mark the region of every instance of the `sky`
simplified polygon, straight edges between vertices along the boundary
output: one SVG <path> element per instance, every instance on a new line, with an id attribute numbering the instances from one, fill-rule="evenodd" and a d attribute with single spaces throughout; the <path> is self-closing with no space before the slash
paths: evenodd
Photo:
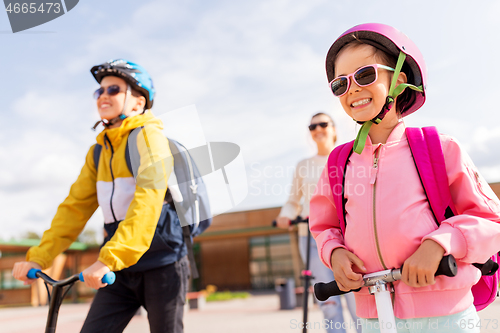
<path id="1" fill-rule="evenodd" d="M 114 58 L 124 58 L 143 65 L 152 76 L 157 90 L 153 112 L 159 116 L 188 109 L 196 110 L 205 140 L 233 142 L 240 146 L 246 172 L 247 195 L 232 211 L 281 206 L 286 201 L 294 167 L 298 161 L 317 153 L 307 128 L 311 116 L 318 111 L 325 111 L 333 116 L 336 123 L 340 143 L 354 139 L 359 127 L 346 115 L 328 87 L 324 67 L 326 52 L 341 33 L 357 24 L 375 22 L 392 25 L 410 37 L 420 49 L 426 61 L 428 72 L 427 102 L 422 108 L 405 119 L 406 126 L 437 126 L 440 132 L 454 136 L 465 147 L 487 182 L 500 182 L 500 114 L 498 110 L 500 34 L 500 1 L 399 1 L 263 0 L 241 1 L 217 0 L 210 1 L 194 0 L 178 1 L 84 0 L 69 12 L 50 22 L 19 33 L 12 33 L 6 12 L 0 11 L 0 47 L 2 51 L 0 146 L 0 239 L 20 238 L 28 231 L 41 232 L 49 227 L 58 205 L 63 201 L 82 167 L 85 155 L 98 134 L 89 128 L 99 119 L 92 93 L 98 86 L 89 71 L 92 66 Z M 102 227 L 102 214 L 98 211 L 88 223 L 88 228 L 98 230 Z M 173 119 L 165 128 L 179 128 Z"/>

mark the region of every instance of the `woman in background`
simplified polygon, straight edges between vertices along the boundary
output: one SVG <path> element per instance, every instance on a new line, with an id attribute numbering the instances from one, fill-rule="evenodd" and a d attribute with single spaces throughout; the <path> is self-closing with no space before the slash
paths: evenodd
<path id="1" fill-rule="evenodd" d="M 312 117 L 309 128 L 313 140 L 317 146 L 317 155 L 301 160 L 297 165 L 294 175 L 289 198 L 285 204 L 276 220 L 278 227 L 289 228 L 291 221 L 300 215 L 304 218 L 309 217 L 309 201 L 313 194 L 321 174 L 327 162 L 329 155 L 334 148 L 337 138 L 335 125 L 331 117 L 325 113 L 319 112 Z M 347 323 L 343 325 L 344 321 L 340 299 L 340 296 L 334 296 L 323 302 L 317 301 L 324 315 L 326 332 L 331 333 L 345 333 L 344 327 L 350 327 Z M 321 263 L 315 240 L 310 235 L 310 253 L 309 266 L 314 278 L 310 283 L 327 282 L 334 280 L 333 272 Z M 304 223 L 298 223 L 299 249 L 302 260 L 306 263 L 307 249 L 308 225 Z M 352 326 L 357 328 L 357 317 L 355 313 L 355 305 L 353 293 L 345 295 L 350 312 L 355 324 Z"/>

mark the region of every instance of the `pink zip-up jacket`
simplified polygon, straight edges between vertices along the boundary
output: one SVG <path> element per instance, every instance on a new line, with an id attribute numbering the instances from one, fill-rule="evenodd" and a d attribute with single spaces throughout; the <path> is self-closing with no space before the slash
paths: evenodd
<path id="1" fill-rule="evenodd" d="M 352 153 L 346 172 L 345 186 L 346 210 L 346 222 L 345 239 L 342 235 L 328 177 L 328 166 L 324 169 L 310 203 L 310 229 L 317 243 L 320 258 L 326 266 L 331 267 L 330 257 L 334 249 L 341 247 L 356 254 L 364 263 L 368 273 L 400 267 L 418 248 L 425 239 L 434 240 L 446 250 L 445 255 L 451 254 L 457 259 L 458 273 L 455 277 L 438 276 L 434 285 L 418 288 L 411 287 L 399 281 L 394 283 L 394 312 L 396 317 L 403 319 L 442 316 L 461 312 L 473 304 L 471 288 L 479 279 L 482 274 L 470 263 L 485 263 L 491 255 L 500 250 L 500 202 L 489 186 L 480 175 L 467 154 L 452 137 L 440 134 L 451 194 L 458 214 L 442 222 L 439 227 L 435 221 L 422 186 L 407 142 L 404 123 L 400 122 L 393 130 L 386 143 L 373 145 L 368 137 L 363 154 Z M 376 318 L 377 314 L 374 296 L 364 286 L 355 296 L 358 316 L 364 318 Z"/>

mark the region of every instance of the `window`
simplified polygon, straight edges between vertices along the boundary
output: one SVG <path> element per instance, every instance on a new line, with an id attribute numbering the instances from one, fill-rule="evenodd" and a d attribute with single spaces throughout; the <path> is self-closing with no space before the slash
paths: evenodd
<path id="1" fill-rule="evenodd" d="M 31 286 L 27 285 L 26 285 L 21 281 L 14 279 L 12 275 L 12 270 L 10 269 L 5 269 L 0 271 L 0 289 L 17 289 L 28 288 Z"/>
<path id="2" fill-rule="evenodd" d="M 290 245 L 290 238 L 288 234 L 283 235 L 278 235 L 258 237 L 254 237 L 250 239 L 250 270 L 252 289 L 270 289 L 274 288 L 274 281 L 278 278 L 282 278 L 293 277 L 293 266 Z"/>

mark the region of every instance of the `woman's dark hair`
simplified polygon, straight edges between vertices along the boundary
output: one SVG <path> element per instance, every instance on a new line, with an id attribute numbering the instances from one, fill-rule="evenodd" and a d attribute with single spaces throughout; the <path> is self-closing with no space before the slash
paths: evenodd
<path id="1" fill-rule="evenodd" d="M 131 88 L 131 95 L 135 97 L 139 97 L 141 96 L 145 98 L 146 98 L 141 92 L 137 90 L 132 87 Z"/>
<path id="2" fill-rule="evenodd" d="M 335 124 L 332 117 L 329 115 L 323 112 L 318 112 L 311 117 L 311 122 L 314 117 L 315 117 L 323 115 L 329 118 L 333 128 L 335 128 Z M 335 144 L 337 140 L 337 137 L 336 130 L 333 139 L 333 143 Z"/>
<path id="3" fill-rule="evenodd" d="M 144 97 L 147 102 L 147 97 L 141 92 L 133 87 L 134 86 L 128 85 L 130 86 L 131 94 L 132 96 L 137 97 Z M 143 114 L 146 110 L 146 107 L 145 106 L 142 112 Z"/>
<path id="4" fill-rule="evenodd" d="M 368 45 L 373 47 L 375 51 L 373 56 L 378 57 L 382 64 L 390 67 L 395 68 L 397 63 L 397 57 L 389 53 L 385 50 L 373 43 L 369 43 L 363 40 L 361 40 L 356 37 L 356 39 L 346 45 L 338 52 L 336 56 L 333 60 L 335 62 L 338 56 L 341 52 L 347 48 L 352 47 L 358 47 L 362 45 Z M 413 93 L 410 88 L 406 88 L 397 98 L 396 109 L 401 115 L 414 103 L 415 97 Z M 407 82 L 411 84 L 415 84 L 415 80 L 412 72 L 407 62 L 404 62 L 401 72 L 405 73 L 407 78 Z"/>

